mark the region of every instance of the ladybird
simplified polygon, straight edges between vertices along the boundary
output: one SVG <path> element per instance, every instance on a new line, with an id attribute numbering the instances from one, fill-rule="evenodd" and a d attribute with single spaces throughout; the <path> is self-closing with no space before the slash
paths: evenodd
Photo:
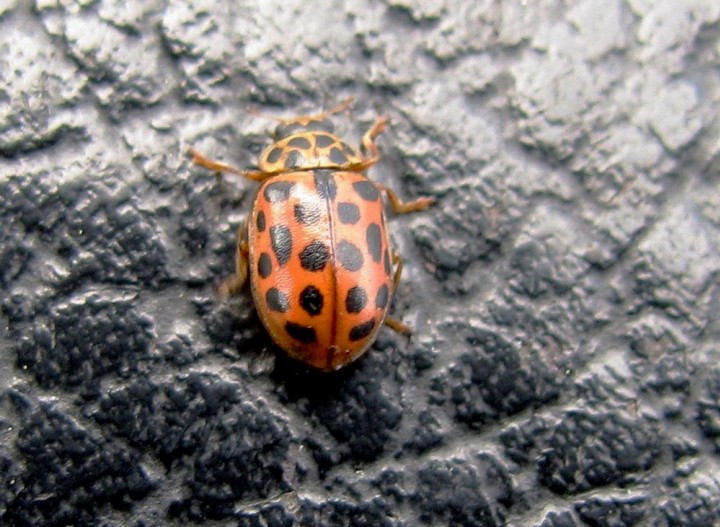
<path id="1" fill-rule="evenodd" d="M 383 193 L 394 212 L 399 214 L 427 209 L 436 200 L 428 197 L 405 203 L 388 187 L 369 180 L 365 172 L 381 158 L 374 139 L 386 129 L 387 117 L 379 117 L 364 135 L 359 150 L 350 146 L 335 135 L 330 116 L 348 108 L 353 98 L 348 98 L 338 106 L 323 113 L 280 120 L 274 134 L 275 142 L 261 154 L 257 170 L 244 170 L 206 157 L 193 148 L 189 152 L 193 163 L 217 172 L 237 175 L 260 183 L 251 211 L 238 230 L 235 274 L 224 281 L 217 289 L 222 296 L 229 296 L 241 290 L 249 279 L 251 293 L 260 319 L 275 343 L 292 357 L 322 371 L 334 371 L 353 362 L 371 346 L 383 324 L 401 333 L 410 334 L 410 328 L 388 316 L 388 310 L 402 273 L 402 261 L 390 248 L 382 201 Z"/>

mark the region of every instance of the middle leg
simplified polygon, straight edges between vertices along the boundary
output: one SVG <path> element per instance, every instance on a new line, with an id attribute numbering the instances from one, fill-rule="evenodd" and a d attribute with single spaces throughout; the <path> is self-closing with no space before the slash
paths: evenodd
<path id="1" fill-rule="evenodd" d="M 247 217 L 238 228 L 236 250 L 236 265 L 235 274 L 225 279 L 217 286 L 216 291 L 221 298 L 227 298 L 239 292 L 244 286 L 247 280 L 248 274 L 248 257 L 249 251 L 247 238 L 248 228 Z"/>
<path id="2" fill-rule="evenodd" d="M 396 214 L 402 214 L 412 212 L 421 211 L 426 209 L 435 203 L 436 199 L 432 197 L 424 197 L 408 202 L 404 202 L 388 187 L 379 183 L 375 183 L 376 187 L 386 195 L 393 210 Z"/>
<path id="3" fill-rule="evenodd" d="M 411 328 L 396 319 L 392 317 L 386 317 L 384 324 L 396 332 L 408 336 L 412 334 Z M 395 266 L 395 271 L 393 279 L 393 297 L 394 297 L 402 274 L 403 266 L 402 260 L 397 253 L 393 252 L 392 259 Z"/>
<path id="4" fill-rule="evenodd" d="M 229 173 L 243 177 L 255 181 L 261 181 L 273 175 L 273 174 L 257 171 L 243 170 L 226 163 L 208 158 L 195 149 L 191 147 L 188 152 L 191 158 L 191 162 L 198 165 L 215 172 L 224 173 Z"/>

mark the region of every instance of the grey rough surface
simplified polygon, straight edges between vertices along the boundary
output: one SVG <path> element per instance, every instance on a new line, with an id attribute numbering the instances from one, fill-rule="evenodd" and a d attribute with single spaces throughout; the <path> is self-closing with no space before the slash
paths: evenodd
<path id="1" fill-rule="evenodd" d="M 535 525 L 540 526 L 720 525 L 720 249 L 720 4 L 714 0 L 506 1 L 395 0 L 280 2 L 9 1 L 0 1 L 0 310 L 0 517 L 4 525 L 175 525 L 214 520 L 210 525 L 285 526 Z M 358 364 L 331 376 L 312 373 L 278 353 L 261 328 L 247 296 L 222 305 L 213 298 L 212 285 L 231 271 L 234 231 L 253 197 L 252 183 L 216 177 L 189 165 L 182 153 L 189 145 L 242 166 L 251 166 L 268 139 L 269 122 L 247 113 L 249 107 L 284 116 L 316 110 L 352 94 L 358 100 L 350 120 L 340 119 L 344 135 L 357 138 L 380 111 L 392 117 L 392 127 L 379 141 L 384 157 L 371 174 L 405 196 L 436 195 L 435 208 L 391 222 L 393 240 L 407 265 L 393 313 L 417 329 L 410 341 L 386 331 Z"/>

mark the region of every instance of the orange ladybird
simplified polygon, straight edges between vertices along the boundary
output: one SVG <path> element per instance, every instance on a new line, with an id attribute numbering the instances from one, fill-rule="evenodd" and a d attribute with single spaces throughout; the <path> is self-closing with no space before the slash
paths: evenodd
<path id="1" fill-rule="evenodd" d="M 274 341 L 292 357 L 323 371 L 332 371 L 351 363 L 370 347 L 383 324 L 405 334 L 411 333 L 407 326 L 387 316 L 390 304 L 402 272 L 402 261 L 390 248 L 381 199 L 384 192 L 396 214 L 422 210 L 434 203 L 434 198 L 422 198 L 405 204 L 387 187 L 369 180 L 364 171 L 380 159 L 374 138 L 385 129 L 387 117 L 380 117 L 362 138 L 361 153 L 335 136 L 328 116 L 348 108 L 352 98 L 328 112 L 280 121 L 275 133 L 276 141 L 262 154 L 256 171 L 247 171 L 210 159 L 191 148 L 192 161 L 211 170 L 239 175 L 262 183 L 255 198 L 250 216 L 239 228 L 235 274 L 220 284 L 219 291 L 225 297 L 242 289 L 249 277 L 252 296 L 260 318 Z"/>

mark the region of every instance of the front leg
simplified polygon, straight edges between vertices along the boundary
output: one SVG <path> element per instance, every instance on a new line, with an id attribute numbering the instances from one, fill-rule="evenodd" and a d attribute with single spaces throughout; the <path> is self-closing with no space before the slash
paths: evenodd
<path id="1" fill-rule="evenodd" d="M 387 128 L 388 117 L 382 116 L 377 119 L 373 125 L 363 136 L 361 143 L 361 151 L 368 156 L 358 163 L 350 167 L 352 170 L 363 171 L 376 164 L 380 157 L 379 150 L 375 142 L 375 138 Z"/>
<path id="2" fill-rule="evenodd" d="M 229 164 L 208 158 L 195 149 L 191 147 L 188 152 L 191 158 L 191 162 L 215 172 L 224 173 L 228 173 L 236 175 L 255 181 L 261 181 L 269 177 L 274 174 L 257 171 L 242 170 Z"/>

